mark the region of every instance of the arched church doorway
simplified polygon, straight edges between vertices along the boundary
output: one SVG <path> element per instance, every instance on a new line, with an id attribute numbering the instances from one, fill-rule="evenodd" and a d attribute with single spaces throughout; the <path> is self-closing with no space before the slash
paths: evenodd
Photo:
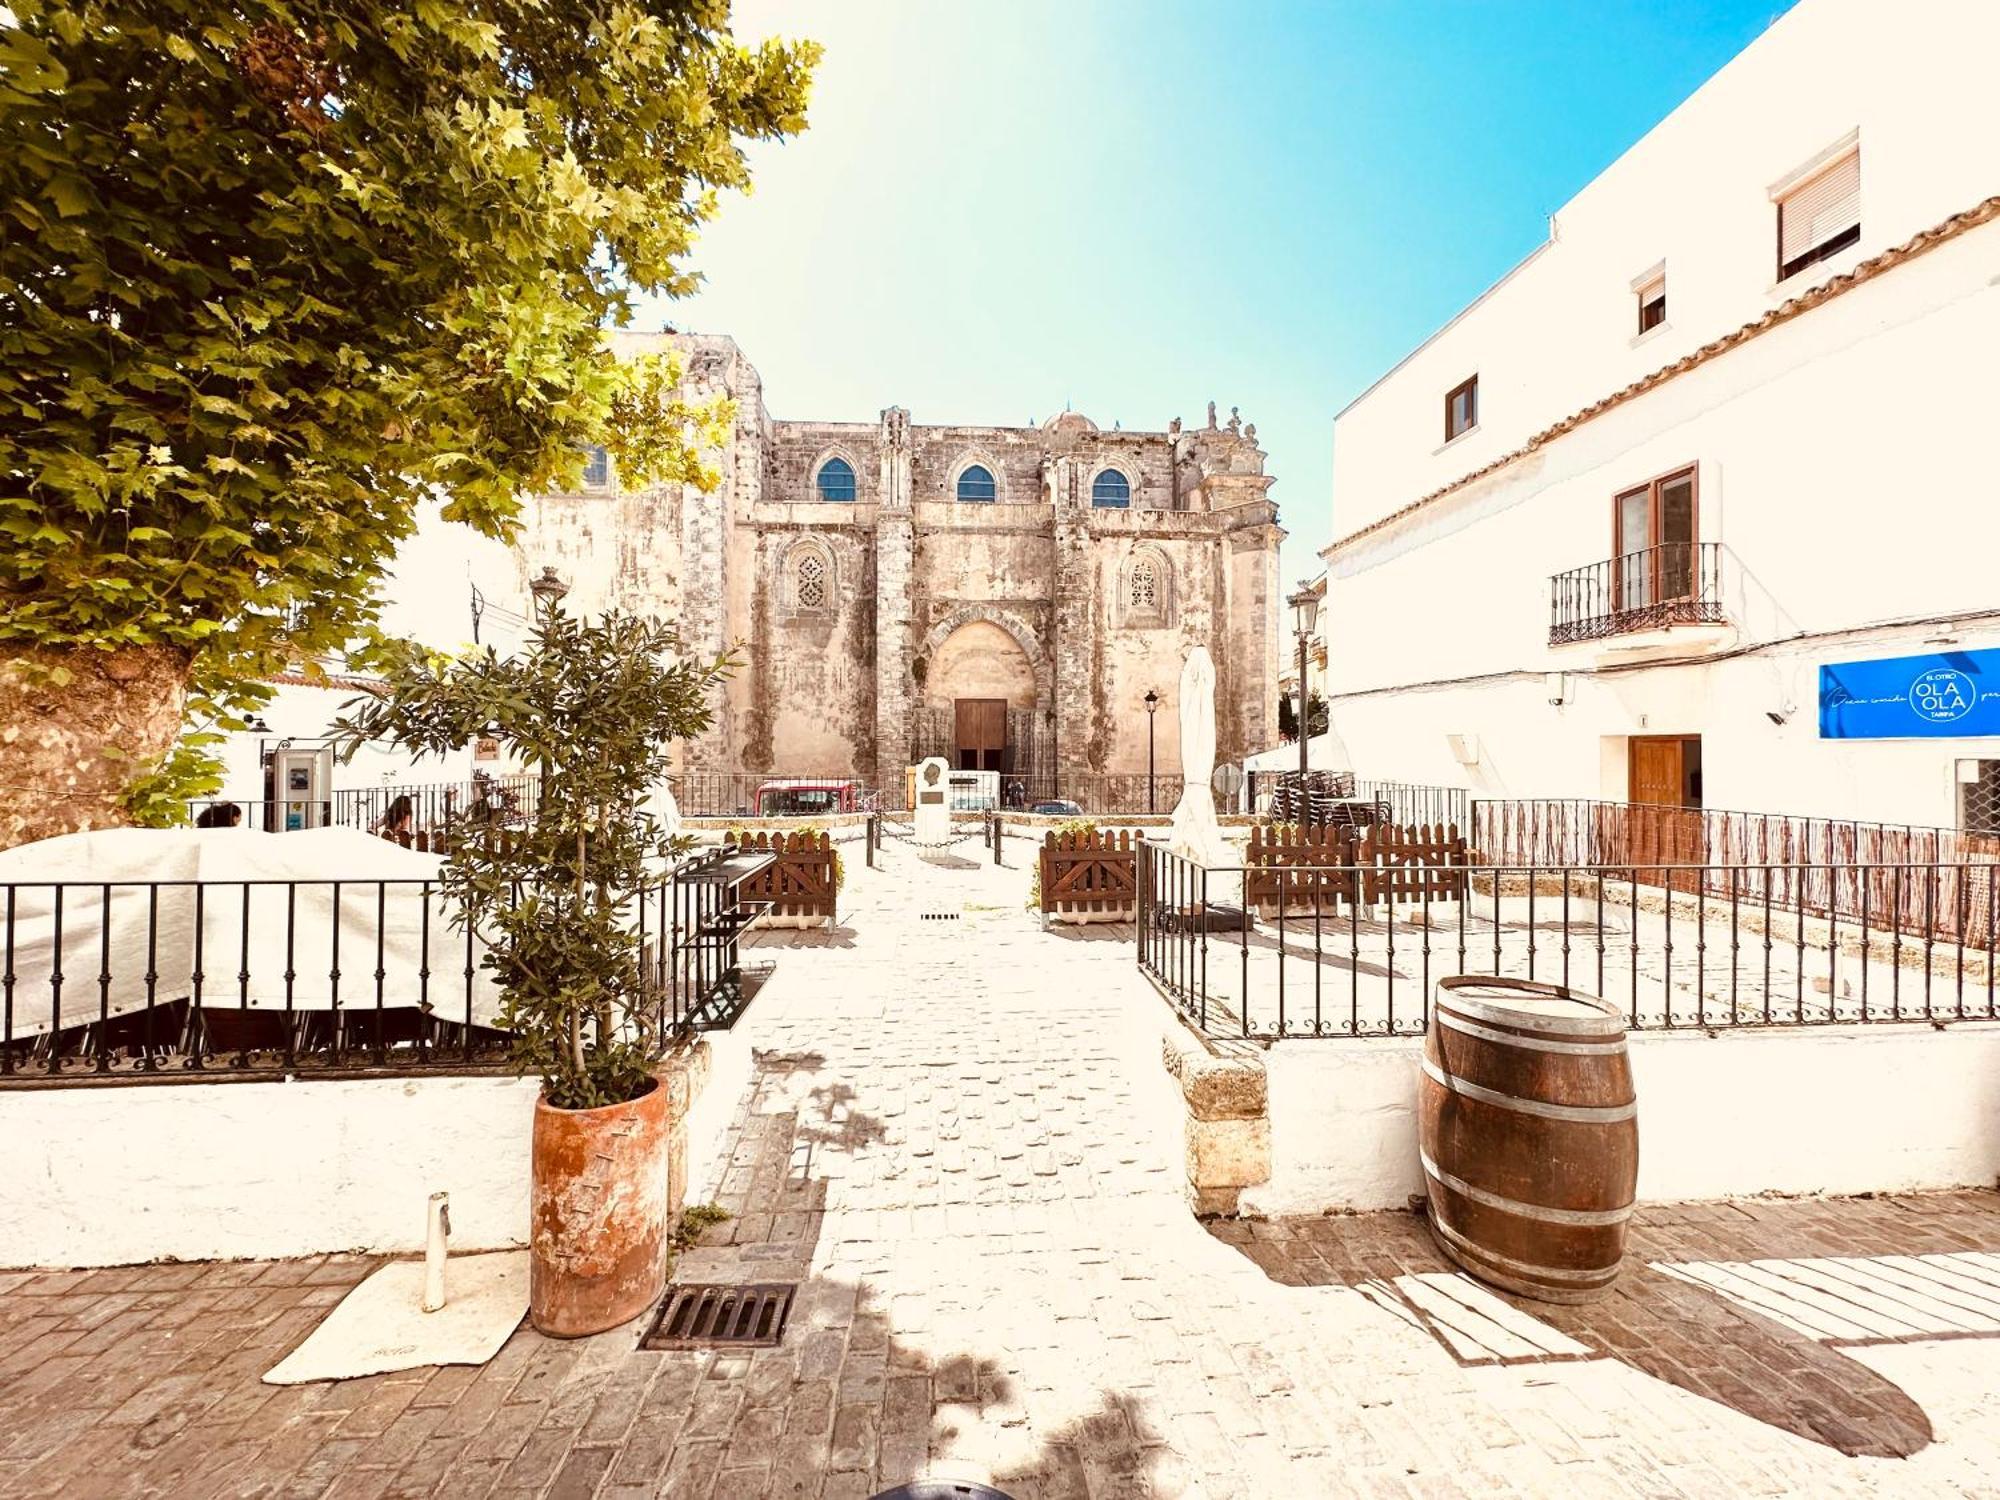
<path id="1" fill-rule="evenodd" d="M 1017 773 L 1033 742 L 1037 702 L 1035 675 L 1029 657 L 1011 633 L 991 620 L 969 620 L 952 631 L 938 646 L 927 665 L 924 690 L 935 753 L 944 754 L 957 769 Z M 935 745 L 936 740 L 949 736 L 947 745 Z"/>

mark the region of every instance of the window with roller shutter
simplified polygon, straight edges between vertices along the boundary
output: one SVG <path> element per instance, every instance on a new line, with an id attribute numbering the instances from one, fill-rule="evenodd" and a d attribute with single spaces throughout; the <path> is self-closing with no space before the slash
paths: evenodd
<path id="1" fill-rule="evenodd" d="M 1858 146 L 1777 195 L 1778 279 L 1783 280 L 1858 243 L 1860 235 L 1860 169 Z"/>

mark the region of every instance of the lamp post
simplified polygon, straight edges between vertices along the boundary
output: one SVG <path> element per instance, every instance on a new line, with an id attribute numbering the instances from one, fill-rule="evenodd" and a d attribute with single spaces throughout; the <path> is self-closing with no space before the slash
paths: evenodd
<path id="1" fill-rule="evenodd" d="M 1156 813 L 1155 788 L 1155 755 L 1154 718 L 1160 702 L 1159 695 L 1153 690 L 1149 689 L 1143 700 L 1148 717 L 1148 814 Z"/>
<path id="2" fill-rule="evenodd" d="M 529 589 L 539 613 L 544 617 L 551 614 L 569 590 L 569 586 L 562 581 L 552 566 L 544 566 L 542 573 L 529 584 Z"/>
<path id="3" fill-rule="evenodd" d="M 1307 668 L 1309 645 L 1316 621 L 1318 601 L 1309 581 L 1302 581 L 1299 590 L 1288 598 L 1287 602 L 1293 610 L 1298 654 L 1298 707 L 1297 727 L 1299 750 L 1299 796 L 1304 797 L 1308 763 L 1310 731 Z"/>

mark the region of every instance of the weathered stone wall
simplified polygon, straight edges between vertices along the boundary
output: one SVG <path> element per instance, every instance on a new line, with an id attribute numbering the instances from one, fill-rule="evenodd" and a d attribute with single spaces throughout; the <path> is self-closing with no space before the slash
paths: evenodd
<path id="1" fill-rule="evenodd" d="M 736 591 L 749 611 L 745 680 L 750 691 L 740 767 L 791 774 L 862 775 L 871 769 L 874 728 L 874 552 L 872 531 L 859 526 L 811 526 L 790 522 L 758 522 L 738 532 L 749 587 Z"/>
<path id="2" fill-rule="evenodd" d="M 740 405 L 731 441 L 714 456 L 723 483 L 708 495 L 679 485 L 628 494 L 619 487 L 532 500 L 521 554 L 522 582 L 548 564 L 572 584 L 573 607 L 646 609 L 678 618 L 691 652 L 734 652 L 740 663 L 709 734 L 689 750 L 689 761 L 720 769 L 894 779 L 909 762 L 918 711 L 947 711 L 956 697 L 1002 697 L 1053 731 L 1057 760 L 1067 772 L 1144 773 L 1147 763 L 1146 691 L 1164 700 L 1153 722 L 1155 766 L 1165 776 L 1179 771 L 1178 684 L 1186 649 L 1204 643 L 1217 663 L 1219 758 L 1236 759 L 1274 739 L 1278 529 L 1253 431 L 1214 426 L 1164 432 L 1103 431 L 1071 412 L 1036 427 L 916 427 L 902 408 L 887 408 L 875 424 L 774 421 L 765 412 L 759 375 L 728 338 L 671 334 L 627 342 L 683 350 L 691 395 L 730 394 Z M 821 502 L 814 481 L 821 464 L 837 454 L 855 471 L 854 503 Z M 959 503 L 955 483 L 973 462 L 995 475 L 995 503 Z M 1092 484 L 1110 466 L 1131 484 L 1129 508 L 1093 508 Z"/>

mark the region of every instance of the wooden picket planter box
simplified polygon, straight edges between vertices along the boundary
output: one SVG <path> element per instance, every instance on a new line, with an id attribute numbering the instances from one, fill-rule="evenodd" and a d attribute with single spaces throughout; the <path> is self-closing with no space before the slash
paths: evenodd
<path id="1" fill-rule="evenodd" d="M 835 925 L 837 898 L 836 857 L 831 838 L 826 832 L 757 831 L 744 833 L 737 844 L 747 852 L 772 852 L 777 860 L 770 868 L 743 881 L 739 889 L 739 898 L 746 903 L 769 903 L 768 925 L 810 927 Z"/>
<path id="2" fill-rule="evenodd" d="M 1278 915 L 1281 903 L 1285 916 L 1338 915 L 1351 906 L 1400 906 L 1462 900 L 1467 892 L 1467 845 L 1455 825 L 1377 826 L 1359 830 L 1329 825 L 1273 825 L 1253 827 L 1245 856 L 1246 901 L 1265 919 Z"/>
<path id="3" fill-rule="evenodd" d="M 1040 909 L 1049 920 L 1067 923 L 1120 922 L 1136 920 L 1137 867 L 1133 835 L 1128 828 L 1113 832 L 1094 828 L 1085 832 L 1048 832 L 1040 853 Z"/>

